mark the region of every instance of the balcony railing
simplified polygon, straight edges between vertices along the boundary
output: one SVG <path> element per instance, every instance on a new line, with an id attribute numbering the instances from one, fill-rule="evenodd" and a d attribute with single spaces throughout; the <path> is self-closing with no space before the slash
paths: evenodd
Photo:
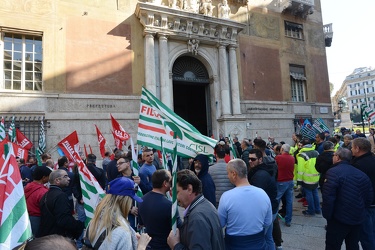
<path id="1" fill-rule="evenodd" d="M 306 17 L 314 12 L 314 7 L 315 5 L 314 0 L 280 0 L 279 2 L 279 6 L 282 12 L 286 13 L 290 13 L 291 15 L 298 16 L 303 18 L 307 18 Z"/>
<path id="2" fill-rule="evenodd" d="M 330 47 L 332 42 L 333 36 L 332 23 L 328 24 L 327 24 L 323 26 L 323 28 L 325 39 L 325 45 L 326 47 Z"/>

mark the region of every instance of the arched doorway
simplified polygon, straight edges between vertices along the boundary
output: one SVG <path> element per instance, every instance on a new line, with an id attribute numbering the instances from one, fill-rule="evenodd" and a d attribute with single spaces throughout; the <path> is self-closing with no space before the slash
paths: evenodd
<path id="1" fill-rule="evenodd" d="M 186 56 L 181 56 L 174 63 L 172 71 L 173 75 L 173 93 L 174 111 L 180 116 L 194 126 L 199 131 L 203 134 L 208 136 L 212 135 L 212 126 L 210 104 L 209 81 L 209 76 L 204 64 L 194 57 Z"/>

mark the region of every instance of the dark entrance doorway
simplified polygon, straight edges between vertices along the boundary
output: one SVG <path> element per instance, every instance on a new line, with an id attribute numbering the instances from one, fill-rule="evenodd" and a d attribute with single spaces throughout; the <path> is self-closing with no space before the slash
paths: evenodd
<path id="1" fill-rule="evenodd" d="M 184 56 L 177 59 L 173 67 L 173 87 L 174 109 L 176 113 L 195 127 L 199 131 L 203 134 L 209 136 L 213 133 L 212 132 L 209 88 L 209 80 L 208 73 L 204 65 L 198 59 L 188 56 Z"/>

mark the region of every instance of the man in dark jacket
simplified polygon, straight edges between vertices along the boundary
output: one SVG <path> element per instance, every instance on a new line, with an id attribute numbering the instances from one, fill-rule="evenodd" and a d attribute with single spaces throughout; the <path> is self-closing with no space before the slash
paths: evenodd
<path id="1" fill-rule="evenodd" d="M 202 183 L 203 196 L 208 200 L 215 206 L 216 206 L 216 189 L 215 184 L 211 176 L 208 172 L 209 166 L 209 161 L 207 156 L 206 155 L 198 154 L 194 159 L 194 161 L 190 169 L 191 170 L 197 175 L 199 179 Z"/>
<path id="2" fill-rule="evenodd" d="M 326 172 L 325 182 L 323 192 L 323 201 L 322 212 L 327 221 L 326 244 L 326 249 L 341 249 L 342 242 L 345 238 L 345 244 L 347 249 L 359 249 L 358 244 L 360 237 L 360 233 L 361 225 L 366 218 L 366 208 L 371 204 L 373 197 L 373 192 L 371 182 L 367 175 L 349 164 L 351 157 L 351 153 L 348 149 L 340 148 L 335 153 L 333 159 L 334 166 Z"/>
<path id="3" fill-rule="evenodd" d="M 67 195 L 71 209 L 72 213 L 74 210 L 73 197 L 73 193 L 76 197 L 77 188 L 76 185 L 80 185 L 79 183 L 75 183 L 74 173 L 70 172 L 68 169 L 69 165 L 69 161 L 67 157 L 65 156 L 63 156 L 58 159 L 58 165 L 60 170 L 64 170 L 67 174 L 70 180 L 68 185 L 63 187 L 62 188 L 62 189 Z"/>
<path id="4" fill-rule="evenodd" d="M 275 176 L 273 176 L 274 172 L 274 168 L 272 165 L 268 165 L 263 162 L 263 154 L 261 150 L 257 149 L 253 149 L 249 151 L 249 158 L 250 170 L 248 174 L 248 179 L 250 184 L 260 188 L 264 190 L 267 194 L 270 199 L 272 207 L 272 212 L 273 216 L 272 221 L 274 221 L 276 217 L 278 211 L 277 190 L 277 186 Z M 270 248 L 274 248 L 274 241 L 272 235 L 273 226 L 271 225 L 266 233 L 266 238 L 267 244 Z"/>
<path id="5" fill-rule="evenodd" d="M 117 163 L 118 159 L 125 156 L 124 152 L 121 150 L 116 150 L 114 158 L 114 160 L 112 160 L 108 163 L 106 171 L 107 175 L 107 178 L 108 182 L 109 182 L 113 180 L 118 177 Z"/>
<path id="6" fill-rule="evenodd" d="M 171 231 L 167 240 L 169 247 L 174 250 L 197 249 L 225 250 L 225 248 L 223 235 L 217 211 L 213 205 L 202 196 L 202 183 L 192 171 L 185 169 L 187 170 L 182 170 L 177 173 L 177 199 L 180 205 L 186 209 L 183 223 L 180 229 L 177 229 L 176 234 L 172 231 Z"/>
<path id="7" fill-rule="evenodd" d="M 104 170 L 97 167 L 96 165 L 96 161 L 97 157 L 93 154 L 88 154 L 87 159 L 87 166 L 89 170 L 93 175 L 103 189 L 105 189 L 106 178 Z"/>
<path id="8" fill-rule="evenodd" d="M 247 167 L 248 169 L 249 167 L 249 152 L 252 148 L 252 146 L 251 146 L 249 141 L 245 139 L 241 142 L 241 145 L 242 151 L 241 158 L 245 163 Z"/>
<path id="9" fill-rule="evenodd" d="M 49 190 L 43 197 L 40 202 L 41 214 L 41 222 L 39 230 L 39 234 L 41 237 L 54 234 L 58 234 L 67 237 L 74 238 L 78 238 L 81 234 L 84 228 L 84 223 L 80 221 L 74 219 L 71 212 L 71 208 L 69 204 L 67 194 L 61 189 L 68 186 L 70 179 L 66 171 L 59 169 L 60 170 L 53 171 L 50 175 L 49 181 L 51 185 Z"/>
<path id="10" fill-rule="evenodd" d="M 316 170 L 320 173 L 319 184 L 322 192 L 323 188 L 325 177 L 326 172 L 332 167 L 333 163 L 334 148 L 334 144 L 330 141 L 325 141 L 323 144 L 323 149 L 324 149 L 323 153 L 317 156 L 315 166 Z"/>
<path id="11" fill-rule="evenodd" d="M 370 178 L 372 185 L 373 190 L 375 190 L 375 161 L 375 156 L 371 152 L 371 143 L 365 138 L 360 137 L 353 140 L 351 149 L 353 156 L 352 165 L 354 166 L 363 172 Z M 371 250 L 375 249 L 375 191 L 374 192 L 372 203 L 367 209 L 367 215 L 366 219 L 363 224 L 360 235 L 360 240 L 363 250 L 371 249 Z"/>

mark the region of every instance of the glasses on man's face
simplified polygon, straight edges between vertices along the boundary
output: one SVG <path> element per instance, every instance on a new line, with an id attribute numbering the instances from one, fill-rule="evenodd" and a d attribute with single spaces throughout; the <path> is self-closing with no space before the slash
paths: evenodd
<path id="1" fill-rule="evenodd" d="M 125 161 L 117 163 L 117 166 L 120 166 L 125 163 L 128 163 L 130 161 Z"/>
<path id="2" fill-rule="evenodd" d="M 254 161 L 258 160 L 258 158 L 249 158 L 249 160 L 253 162 Z"/>

